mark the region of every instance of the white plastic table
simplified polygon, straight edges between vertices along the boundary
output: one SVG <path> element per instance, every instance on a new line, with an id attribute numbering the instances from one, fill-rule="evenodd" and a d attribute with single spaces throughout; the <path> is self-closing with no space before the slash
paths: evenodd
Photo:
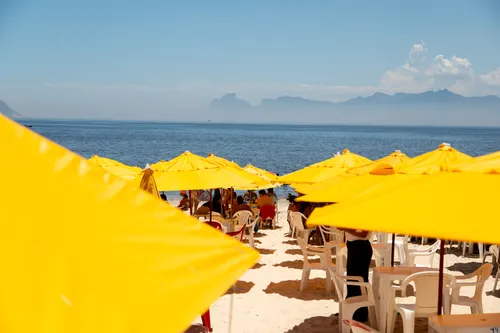
<path id="1" fill-rule="evenodd" d="M 433 316 L 429 318 L 428 328 L 429 333 L 433 332 L 440 333 L 500 333 L 500 313 L 490 313 L 486 314 L 464 314 Z"/>
<path id="2" fill-rule="evenodd" d="M 375 267 L 373 273 L 373 287 L 375 299 L 379 301 L 377 309 L 379 314 L 380 332 L 385 333 L 387 332 L 387 314 L 391 295 L 390 290 L 392 281 L 400 281 L 404 280 L 409 276 L 416 273 L 429 271 L 436 272 L 438 269 L 423 267 L 405 267 L 400 266 L 396 267 Z"/>

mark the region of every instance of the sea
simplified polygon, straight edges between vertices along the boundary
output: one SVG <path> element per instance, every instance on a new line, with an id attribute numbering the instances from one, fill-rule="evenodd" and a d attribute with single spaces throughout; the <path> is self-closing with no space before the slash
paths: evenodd
<path id="1" fill-rule="evenodd" d="M 455 148 L 472 156 L 478 156 L 500 150 L 500 128 L 444 127 L 363 126 L 321 125 L 280 125 L 188 123 L 72 120 L 53 120 L 29 119 L 20 122 L 32 126 L 32 130 L 48 138 L 86 158 L 97 155 L 114 159 L 126 164 L 143 167 L 161 160 L 168 160 L 186 151 L 205 156 L 212 153 L 236 162 L 242 167 L 249 163 L 273 172 L 282 175 L 319 161 L 329 158 L 345 149 L 373 160 L 386 156 L 395 150 L 400 150 L 409 156 L 413 157 L 435 149 L 443 142 L 449 143 Z M 278 197 L 284 197 L 293 190 L 287 187 L 277 189 Z"/>

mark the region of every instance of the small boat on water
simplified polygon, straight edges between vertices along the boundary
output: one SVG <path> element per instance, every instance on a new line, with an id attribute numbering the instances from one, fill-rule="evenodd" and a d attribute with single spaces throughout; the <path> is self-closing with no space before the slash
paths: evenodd
<path id="1" fill-rule="evenodd" d="M 23 125 L 28 128 L 32 128 L 34 126 L 30 125 Z"/>

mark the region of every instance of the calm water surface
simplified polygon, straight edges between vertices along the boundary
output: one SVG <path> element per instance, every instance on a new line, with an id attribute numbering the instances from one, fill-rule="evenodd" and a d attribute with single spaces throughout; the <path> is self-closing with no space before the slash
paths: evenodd
<path id="1" fill-rule="evenodd" d="M 474 128 L 350 126 L 251 125 L 247 124 L 219 124 L 157 123 L 105 121 L 30 120 L 23 122 L 33 125 L 33 130 L 87 158 L 95 154 L 115 159 L 127 164 L 144 167 L 148 163 L 154 163 L 162 159 L 168 160 L 187 150 L 206 157 L 210 152 L 229 159 L 243 166 L 249 163 L 280 174 L 284 174 L 321 160 L 332 157 L 334 153 L 347 148 L 356 153 L 372 159 L 378 159 L 397 149 L 412 157 L 437 148 L 440 143 L 447 142 L 462 152 L 476 156 L 500 150 L 500 128 Z"/>

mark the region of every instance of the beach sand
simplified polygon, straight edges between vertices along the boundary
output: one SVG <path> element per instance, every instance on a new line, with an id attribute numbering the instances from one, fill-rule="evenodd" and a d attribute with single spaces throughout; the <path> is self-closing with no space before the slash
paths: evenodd
<path id="1" fill-rule="evenodd" d="M 288 204 L 286 200 L 280 200 L 279 205 L 280 210 L 277 228 L 273 230 L 260 230 L 256 236 L 256 246 L 261 254 L 259 264 L 244 274 L 235 285 L 235 292 L 231 291 L 219 298 L 210 308 L 212 326 L 215 332 L 255 333 L 272 332 L 317 333 L 338 332 L 338 306 L 335 290 L 331 295 L 327 295 L 325 289 L 325 272 L 312 270 L 309 284 L 304 292 L 298 292 L 302 270 L 302 256 L 298 246 L 292 238 L 284 236 L 290 231 L 285 217 Z M 455 275 L 468 274 L 481 265 L 477 254 L 463 258 L 457 249 L 452 249 L 450 254 L 445 255 L 445 271 Z M 484 313 L 500 311 L 500 290 L 492 294 L 494 280 L 492 275 L 484 285 Z M 416 319 L 416 332 L 427 332 L 427 319 Z M 198 318 L 187 332 L 203 332 L 201 325 L 201 318 Z M 451 313 L 471 313 L 468 307 L 454 306 Z M 401 319 L 397 319 L 395 332 L 402 332 Z M 472 288 L 463 288 L 463 294 L 472 294 Z M 435 256 L 435 267 L 438 267 L 439 256 Z M 491 262 L 491 256 L 486 260 Z"/>

